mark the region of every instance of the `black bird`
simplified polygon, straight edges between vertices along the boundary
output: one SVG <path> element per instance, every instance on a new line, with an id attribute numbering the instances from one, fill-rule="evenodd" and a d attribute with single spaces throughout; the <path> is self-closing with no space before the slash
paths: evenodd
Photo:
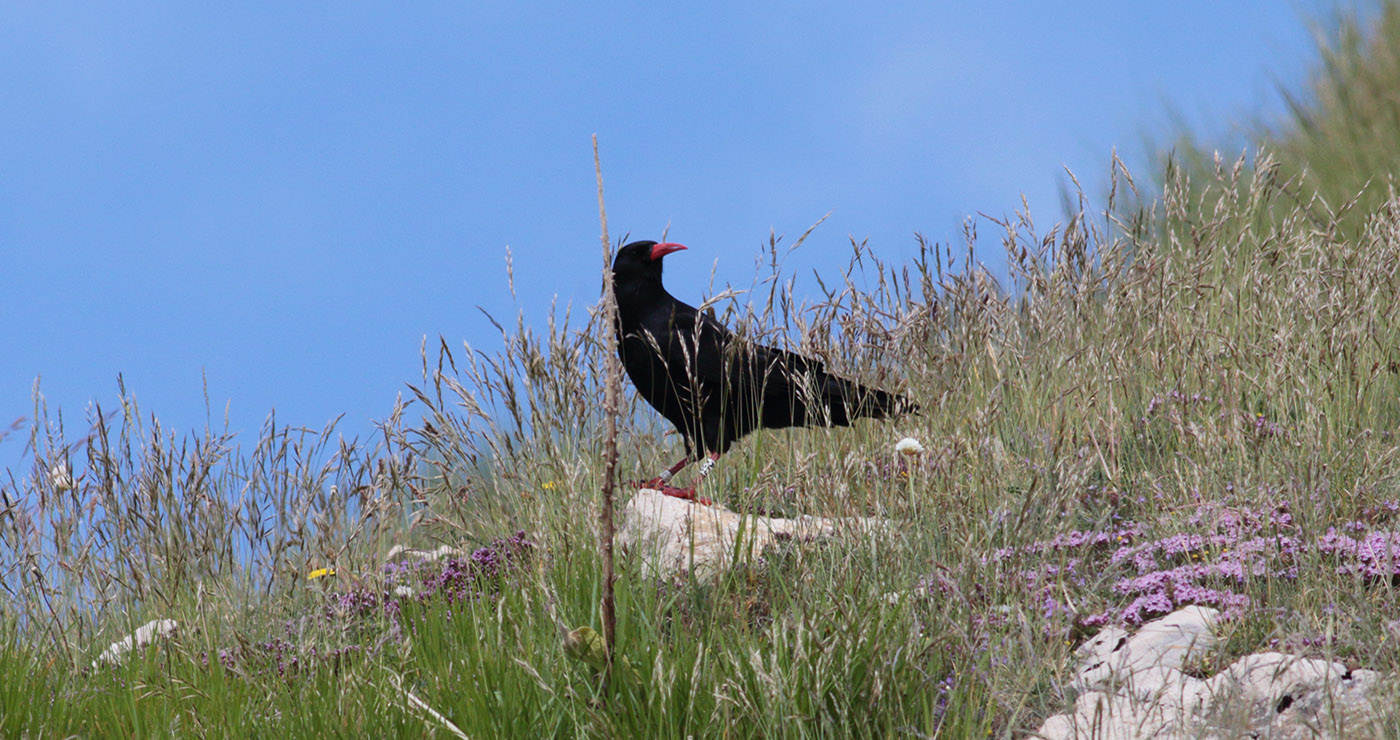
<path id="1" fill-rule="evenodd" d="M 701 482 L 731 444 L 756 429 L 801 426 L 848 426 L 856 417 L 883 418 L 894 413 L 918 411 L 916 406 L 905 397 L 861 385 L 828 373 L 822 362 L 786 351 L 745 341 L 727 329 L 709 313 L 702 313 L 674 297 L 662 286 L 663 257 L 687 247 L 671 242 L 635 241 L 619 249 L 612 268 L 617 306 L 618 352 L 627 374 L 642 396 L 678 429 L 684 439 L 687 456 L 652 480 L 637 483 L 673 496 L 710 503 L 696 496 L 696 488 L 682 489 L 668 485 L 671 478 L 690 462 L 705 456 L 698 475 Z"/>

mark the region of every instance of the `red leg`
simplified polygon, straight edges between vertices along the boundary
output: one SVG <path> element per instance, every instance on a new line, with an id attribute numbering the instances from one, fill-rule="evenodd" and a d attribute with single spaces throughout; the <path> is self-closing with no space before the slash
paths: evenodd
<path id="1" fill-rule="evenodd" d="M 669 481 L 689 463 L 688 457 L 681 460 L 658 476 L 648 481 L 634 482 L 639 487 L 658 491 L 665 495 L 693 501 L 705 505 L 711 505 L 712 501 L 705 497 L 698 495 L 695 487 L 685 489 L 669 485 Z M 702 481 L 719 457 L 719 453 L 710 452 L 701 466 L 700 479 L 697 484 Z"/>
<path id="2" fill-rule="evenodd" d="M 695 487 L 687 488 L 681 488 L 664 484 L 657 486 L 647 486 L 665 495 L 691 501 L 704 505 L 712 505 L 712 501 L 706 497 L 698 495 Z"/>
<path id="3" fill-rule="evenodd" d="M 722 454 L 718 452 L 709 452 L 705 461 L 701 463 L 699 475 L 701 483 L 709 473 Z"/>
<path id="4" fill-rule="evenodd" d="M 713 505 L 711 500 L 697 494 L 697 489 L 709 473 L 720 456 L 719 452 L 709 452 L 706 458 L 701 464 L 698 479 L 695 486 L 688 489 L 675 489 L 675 493 L 668 491 L 662 491 L 673 496 L 695 501 L 704 505 Z"/>
<path id="5" fill-rule="evenodd" d="M 689 458 L 687 457 L 682 459 L 658 476 L 647 481 L 635 482 L 639 487 L 648 488 L 652 488 L 658 490 L 667 485 L 671 479 L 689 463 Z"/>

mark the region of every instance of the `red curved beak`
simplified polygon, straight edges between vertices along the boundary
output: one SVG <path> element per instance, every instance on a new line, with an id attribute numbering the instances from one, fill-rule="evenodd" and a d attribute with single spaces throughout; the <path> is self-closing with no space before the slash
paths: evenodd
<path id="1" fill-rule="evenodd" d="M 688 248 L 678 243 L 661 242 L 654 245 L 651 250 L 650 259 L 653 261 L 659 260 L 668 254 Z"/>

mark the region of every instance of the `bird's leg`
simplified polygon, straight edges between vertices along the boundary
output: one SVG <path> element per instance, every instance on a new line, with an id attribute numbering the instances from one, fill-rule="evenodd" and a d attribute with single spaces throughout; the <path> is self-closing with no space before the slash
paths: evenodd
<path id="1" fill-rule="evenodd" d="M 694 500 L 706 504 L 710 503 L 707 499 L 697 498 L 694 489 L 683 489 L 669 485 L 669 481 L 679 472 L 690 463 L 688 455 L 656 477 L 646 481 L 635 481 L 631 483 L 640 489 L 656 490 L 664 495 L 690 500 Z"/>
<path id="2" fill-rule="evenodd" d="M 676 474 L 689 464 L 689 458 L 687 456 L 651 480 L 637 482 L 636 485 L 641 488 L 649 488 L 657 490 L 662 490 Z"/>
<path id="3" fill-rule="evenodd" d="M 705 497 L 697 495 L 697 487 L 681 488 L 669 485 L 669 480 L 689 463 L 688 456 L 677 463 L 652 480 L 637 483 L 638 487 L 655 490 L 665 495 L 692 501 L 705 505 L 711 505 L 712 501 Z M 720 455 L 716 452 L 710 452 L 701 464 L 698 484 L 703 481 Z"/>
<path id="4" fill-rule="evenodd" d="M 708 453 L 705 459 L 701 462 L 698 477 L 695 486 L 688 489 L 679 489 L 668 486 L 664 492 L 670 495 L 685 499 L 691 500 L 704 505 L 713 505 L 711 500 L 697 494 L 697 490 L 714 466 L 721 453 L 712 451 Z"/>
<path id="5" fill-rule="evenodd" d="M 696 482 L 698 486 L 710 472 L 721 455 L 719 452 L 709 452 L 705 460 L 701 463 L 699 471 L 699 481 Z"/>

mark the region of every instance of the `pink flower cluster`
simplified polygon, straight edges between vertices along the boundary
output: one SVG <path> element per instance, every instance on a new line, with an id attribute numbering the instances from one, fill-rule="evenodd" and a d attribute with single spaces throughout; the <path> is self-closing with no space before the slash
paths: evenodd
<path id="1" fill-rule="evenodd" d="M 1253 606 L 1247 591 L 1252 583 L 1269 579 L 1296 580 L 1304 554 L 1321 555 L 1336 561 L 1336 573 L 1400 584 L 1400 532 L 1370 531 L 1373 525 L 1400 512 L 1400 503 L 1387 502 L 1366 511 L 1367 522 L 1353 520 L 1313 540 L 1303 536 L 1286 501 L 1271 506 L 1248 508 L 1205 502 L 1186 522 L 1190 530 L 1148 540 L 1140 524 L 1126 521 L 1112 530 L 1074 531 L 1022 546 L 1002 548 L 981 559 L 981 565 L 1025 594 L 1025 603 L 1050 621 L 1047 632 L 1063 628 L 1062 618 L 1083 629 L 1111 624 L 1136 625 L 1186 605 L 1197 604 L 1219 608 L 1227 619 L 1237 617 Z M 1085 574 L 1120 573 L 1106 592 L 1094 590 L 1103 580 Z M 1102 603 L 1100 610 L 1084 612 L 1083 604 Z"/>

